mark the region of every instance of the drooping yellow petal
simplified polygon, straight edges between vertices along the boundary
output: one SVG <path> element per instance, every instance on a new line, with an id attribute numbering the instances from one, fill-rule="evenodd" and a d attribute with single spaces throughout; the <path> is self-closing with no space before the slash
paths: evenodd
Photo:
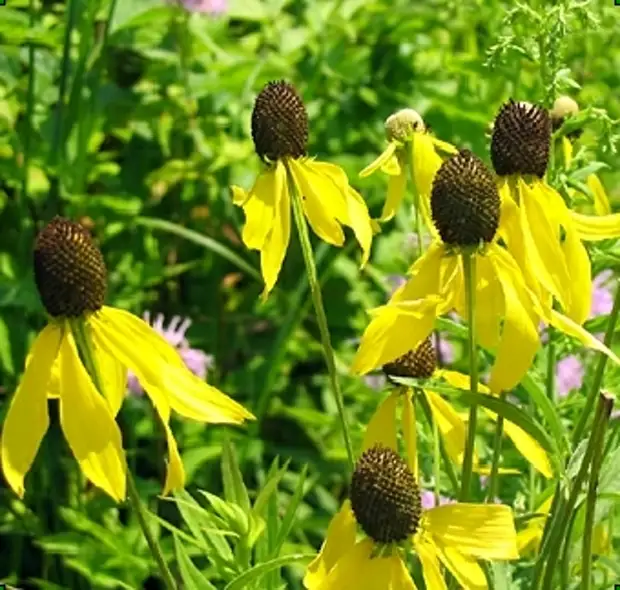
<path id="1" fill-rule="evenodd" d="M 429 203 L 433 180 L 435 175 L 440 167 L 442 162 L 441 158 L 435 150 L 431 136 L 425 133 L 414 133 L 412 138 L 413 150 L 413 161 L 414 177 L 417 191 L 422 199 Z"/>
<path id="2" fill-rule="evenodd" d="M 422 572 L 426 588 L 436 590 L 447 590 L 445 580 L 442 574 L 439 562 L 437 556 L 436 548 L 430 539 L 426 539 L 423 535 L 418 535 L 414 540 L 414 547 L 422 566 Z"/>
<path id="3" fill-rule="evenodd" d="M 508 506 L 456 503 L 438 506 L 429 510 L 424 513 L 424 531 L 431 535 L 437 546 L 442 548 L 451 547 L 468 556 L 492 560 L 497 559 L 515 559 L 519 557 L 516 546 L 516 534 L 512 511 Z"/>
<path id="4" fill-rule="evenodd" d="M 438 297 L 433 297 L 409 303 L 389 304 L 376 309 L 372 311 L 373 318 L 362 337 L 360 345 L 352 364 L 351 371 L 356 374 L 364 374 L 390 361 L 415 348 L 431 333 L 435 320 L 437 306 L 441 303 Z"/>
<path id="5" fill-rule="evenodd" d="M 330 522 L 325 540 L 316 558 L 309 564 L 303 582 L 306 589 L 313 590 L 319 588 L 342 555 L 346 554 L 355 545 L 357 525 L 350 505 L 350 501 L 346 500 L 340 510 Z"/>
<path id="6" fill-rule="evenodd" d="M 400 557 L 396 554 L 388 556 L 372 556 L 374 545 L 370 539 L 365 539 L 357 544 L 339 559 L 335 566 L 321 585 L 314 588 L 307 587 L 309 590 L 341 590 L 350 588 L 357 590 L 415 590 L 415 586 L 404 568 Z"/>
<path id="7" fill-rule="evenodd" d="M 402 418 L 403 435 L 407 457 L 407 462 L 417 482 L 418 480 L 418 466 L 417 443 L 417 426 L 415 414 L 415 405 L 412 399 L 412 392 L 406 391 L 404 395 L 404 404 Z"/>
<path id="8" fill-rule="evenodd" d="M 492 349 L 499 345 L 501 333 L 501 323 L 504 316 L 505 305 L 501 283 L 497 279 L 495 269 L 489 256 L 478 256 L 476 267 L 476 296 L 477 304 L 475 310 L 475 327 L 481 346 Z M 463 289 L 460 293 L 457 308 L 462 317 L 467 317 L 467 310 Z"/>
<path id="9" fill-rule="evenodd" d="M 506 419 L 504 422 L 504 432 L 513 442 L 518 451 L 546 478 L 551 478 L 553 475 L 552 467 L 547 454 L 542 446 L 532 437 L 521 428 L 512 422 Z M 498 415 L 494 412 L 485 408 L 485 414 L 495 422 Z"/>
<path id="10" fill-rule="evenodd" d="M 442 378 L 455 388 L 469 391 L 471 388 L 471 379 L 469 375 L 463 374 L 455 371 L 444 369 L 437 369 L 434 376 L 438 378 Z M 477 391 L 481 393 L 489 393 L 488 387 L 482 383 L 478 383 Z M 426 387 L 432 389 L 432 384 Z"/>
<path id="11" fill-rule="evenodd" d="M 604 187 L 596 174 L 591 174 L 586 178 L 586 183 L 592 193 L 594 202 L 594 206 L 596 214 L 602 216 L 611 214 L 611 208 L 607 194 Z"/>
<path id="12" fill-rule="evenodd" d="M 298 190 L 301 196 L 304 212 L 312 229 L 316 235 L 327 243 L 338 246 L 343 246 L 345 236 L 338 220 L 346 216 L 347 208 L 343 191 L 331 178 L 320 173 L 316 170 L 315 163 L 298 161 L 294 159 L 289 159 L 288 164 Z"/>
<path id="13" fill-rule="evenodd" d="M 562 136 L 562 149 L 565 169 L 568 170 L 571 166 L 573 158 L 573 148 L 572 144 L 570 140 L 567 136 Z"/>
<path id="14" fill-rule="evenodd" d="M 485 590 L 488 588 L 485 573 L 474 557 L 462 554 L 459 550 L 452 547 L 444 546 L 437 544 L 437 551 L 440 559 L 446 567 L 454 576 L 460 585 L 465 590 Z"/>
<path id="15" fill-rule="evenodd" d="M 117 415 L 121 407 L 125 397 L 127 382 L 127 369 L 119 362 L 117 358 L 98 347 L 93 346 L 94 350 L 100 378 L 102 382 L 103 392 L 110 406 L 113 416 Z"/>
<path id="16" fill-rule="evenodd" d="M 462 463 L 464 452 L 467 431 L 465 423 L 460 417 L 456 410 L 445 400 L 439 395 L 429 389 L 425 389 L 425 394 L 429 403 L 434 420 L 441 435 L 444 441 L 446 451 L 450 457 L 459 467 Z M 477 458 L 475 458 L 473 463 L 477 463 Z"/>
<path id="17" fill-rule="evenodd" d="M 566 315 L 579 324 L 583 324 L 589 316 L 591 308 L 592 294 L 591 263 L 586 249 L 581 241 L 577 232 L 570 224 L 566 229 L 566 234 L 562 249 L 567 265 L 571 270 L 570 283 L 570 301 L 564 310 Z"/>
<path id="18" fill-rule="evenodd" d="M 24 479 L 30 469 L 42 440 L 49 426 L 47 399 L 48 384 L 52 368 L 59 351 L 62 329 L 58 325 L 50 324 L 43 329 L 34 342 L 30 352 L 30 357 L 19 385 L 12 399 L 4 421 L 1 442 L 1 450 L 2 466 L 7 483 L 20 498 L 25 494 Z"/>
<path id="19" fill-rule="evenodd" d="M 569 213 L 574 227 L 578 233 L 581 240 L 588 241 L 596 241 L 608 239 L 614 239 L 620 237 L 620 213 L 597 216 L 590 216 L 577 213 L 571 210 Z"/>
<path id="20" fill-rule="evenodd" d="M 242 240 L 249 249 L 261 250 L 267 236 L 271 230 L 275 214 L 276 198 L 277 194 L 274 190 L 275 174 L 273 168 L 265 171 L 258 176 L 252 189 L 247 193 L 238 187 L 232 187 L 233 195 L 233 202 L 237 205 L 243 207 L 246 220 L 242 233 Z"/>
<path id="21" fill-rule="evenodd" d="M 548 198 L 548 192 L 542 182 L 536 180 L 531 187 L 524 180 L 518 179 L 518 188 L 521 200 L 519 209 L 521 213 L 521 221 L 526 239 L 526 249 L 525 254 L 531 261 L 532 271 L 539 282 L 549 292 L 565 307 L 570 299 L 570 295 L 566 293 L 570 283 L 569 266 L 562 255 L 560 240 L 560 223 L 565 214 L 566 208 L 565 204 Z"/>
<path id="22" fill-rule="evenodd" d="M 376 170 L 385 165 L 385 163 L 393 157 L 395 153 L 397 145 L 394 141 L 390 141 L 384 151 L 372 162 L 362 170 L 359 174 L 360 177 L 366 177 L 370 175 L 376 171 Z"/>
<path id="23" fill-rule="evenodd" d="M 271 231 L 266 238 L 261 253 L 261 270 L 265 283 L 263 299 L 269 294 L 276 282 L 284 260 L 290 239 L 290 226 L 291 204 L 287 186 L 286 171 L 282 163 L 278 162 L 275 170 L 273 188 L 275 192 L 275 213 Z"/>
<path id="24" fill-rule="evenodd" d="M 406 174 L 406 170 L 401 168 L 401 174 L 389 177 L 387 195 L 379 220 L 383 222 L 390 220 L 396 213 L 401 204 L 405 194 L 407 178 Z"/>
<path id="25" fill-rule="evenodd" d="M 161 388 L 173 410 L 186 417 L 209 423 L 240 423 L 253 417 L 245 408 L 215 388 L 204 382 L 190 372 L 182 363 L 170 361 L 179 355 L 164 338 L 140 318 L 114 308 L 105 307 L 89 321 L 97 325 L 92 333 L 96 343 L 110 354 L 115 355 L 119 362 L 133 371 L 139 380 L 144 379 L 146 383 L 141 383 L 145 389 L 150 385 Z"/>
<path id="26" fill-rule="evenodd" d="M 430 138 L 434 146 L 444 153 L 449 154 L 455 154 L 459 151 L 455 146 L 449 143 L 439 139 L 431 135 Z"/>
<path id="27" fill-rule="evenodd" d="M 114 355 L 118 363 L 126 367 L 131 367 L 143 388 L 151 400 L 160 419 L 166 436 L 168 451 L 168 462 L 166 478 L 163 491 L 164 496 L 174 489 L 183 489 L 185 481 L 185 474 L 177 444 L 169 425 L 171 409 L 167 393 L 157 379 L 157 370 L 143 370 L 158 356 L 145 357 L 144 362 L 134 363 L 132 350 L 135 344 L 123 341 L 123 337 L 126 333 L 127 325 L 133 325 L 140 320 L 120 310 L 104 307 L 104 319 L 116 324 L 119 331 L 119 338 L 115 340 L 109 338 L 109 331 L 106 325 L 108 321 L 101 321 L 101 317 L 91 320 L 93 339 L 100 349 L 110 356 Z M 168 365 L 169 370 L 183 370 L 175 366 Z M 141 328 L 136 325 L 136 334 Z M 127 317 L 135 318 L 135 322 Z"/>
<path id="28" fill-rule="evenodd" d="M 347 193 L 347 201 L 348 217 L 344 222 L 347 226 L 351 227 L 357 240 L 363 251 L 361 267 L 365 265 L 369 258 L 373 234 L 372 225 L 367 206 L 361 195 L 349 186 Z"/>
<path id="29" fill-rule="evenodd" d="M 504 307 L 505 313 L 501 339 L 491 373 L 489 384 L 489 389 L 495 393 L 511 389 L 518 383 L 528 370 L 539 346 L 539 338 L 537 330 L 537 315 L 532 306 L 531 300 L 518 268 L 506 250 L 504 250 L 495 244 L 489 248 L 489 254 L 497 273 L 497 278 L 501 284 L 504 297 Z M 490 303 L 479 299 L 478 303 L 483 309 Z"/>
<path id="30" fill-rule="evenodd" d="M 546 322 L 568 335 L 572 336 L 578 340 L 585 346 L 602 353 L 609 357 L 615 364 L 620 364 L 620 358 L 600 341 L 582 327 L 566 316 L 552 309 L 549 314 L 545 316 Z"/>
<path id="31" fill-rule="evenodd" d="M 545 517 L 536 517 L 529 520 L 525 528 L 521 530 L 517 533 L 517 547 L 520 555 L 526 555 L 537 550 L 542 538 Z"/>
<path id="32" fill-rule="evenodd" d="M 397 176 L 403 174 L 403 167 L 401 164 L 401 157 L 399 153 L 398 157 L 395 153 L 395 155 L 388 159 L 381 167 L 381 171 L 390 176 Z"/>
<path id="33" fill-rule="evenodd" d="M 392 296 L 389 303 L 395 302 L 414 301 L 428 296 L 441 294 L 441 289 L 443 281 L 442 276 L 447 262 L 454 262 L 455 258 L 444 259 L 446 251 L 444 246 L 439 242 L 432 242 L 429 247 L 422 257 L 417 260 L 408 271 L 409 278 L 407 282 L 397 289 Z"/>
<path id="34" fill-rule="evenodd" d="M 398 390 L 395 390 L 380 404 L 367 425 L 363 441 L 362 449 L 364 451 L 378 444 L 397 450 L 396 434 L 397 430 L 396 425 L 396 407 L 398 402 L 399 394 Z"/>
<path id="35" fill-rule="evenodd" d="M 104 398 L 97 390 L 81 362 L 72 336 L 67 332 L 61 342 L 60 353 L 60 423 L 66 439 L 84 475 L 95 485 L 119 502 L 125 499 L 126 491 L 126 464 L 120 431 L 111 412 L 110 406 Z"/>

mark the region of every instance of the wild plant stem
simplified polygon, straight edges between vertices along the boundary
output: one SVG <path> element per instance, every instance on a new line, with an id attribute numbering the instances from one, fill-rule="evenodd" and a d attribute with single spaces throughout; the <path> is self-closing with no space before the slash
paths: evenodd
<path id="1" fill-rule="evenodd" d="M 416 187 L 413 161 L 414 159 L 414 151 L 413 140 L 407 142 L 407 161 L 406 165 L 409 171 L 412 194 L 413 193 L 415 214 L 414 218 L 415 230 L 417 241 L 416 258 L 422 257 L 423 251 L 421 220 L 421 211 L 420 196 Z"/>
<path id="2" fill-rule="evenodd" d="M 350 469 L 354 469 L 354 455 L 344 408 L 344 402 L 337 374 L 334 353 L 332 345 L 319 282 L 308 230 L 304 215 L 300 196 L 293 180 L 289 174 L 288 179 L 289 192 L 291 197 L 294 219 L 298 234 L 309 283 L 321 338 L 323 352 L 328 370 L 335 402 L 337 407 Z"/>
<path id="3" fill-rule="evenodd" d="M 595 445 L 592 458 L 586 501 L 586 510 L 584 532 L 582 547 L 582 569 L 581 573 L 582 581 L 582 590 L 590 590 L 591 586 L 592 546 L 595 511 L 597 496 L 599 475 L 603 457 L 603 443 L 613 403 L 613 399 L 605 405 L 600 429 L 601 431 L 598 435 L 598 444 Z M 603 392 L 601 395 L 606 396 Z"/>
<path id="4" fill-rule="evenodd" d="M 139 525 L 143 533 L 152 554 L 158 566 L 163 580 L 167 590 L 177 590 L 177 585 L 167 564 L 158 541 L 148 526 L 144 507 L 136 488 L 135 483 L 129 471 L 127 471 L 127 480 L 128 497 L 137 517 Z M 93 345 L 84 319 L 80 318 L 71 322 L 71 330 L 83 362 L 96 388 L 103 397 L 104 395 L 103 388 L 99 370 L 94 353 Z"/>
<path id="5" fill-rule="evenodd" d="M 478 392 L 478 362 L 475 323 L 475 297 L 476 273 L 475 254 L 465 251 L 462 255 L 467 313 L 468 331 L 468 350 L 470 365 L 470 390 L 474 399 Z M 477 405 L 474 401 L 470 407 L 466 443 L 463 460 L 459 500 L 463 502 L 467 501 L 470 495 L 470 487 L 472 475 L 473 459 L 477 421 Z"/>
<path id="6" fill-rule="evenodd" d="M 573 434 L 573 447 L 581 440 L 590 415 L 595 404 L 600 391 L 606 365 L 607 361 L 607 356 L 601 352 L 599 356 L 590 390 L 587 397 L 585 405 Z M 604 338 L 604 345 L 609 348 L 614 334 L 617 321 L 620 310 L 620 288 L 617 287 L 612 310 L 610 314 Z"/>
<path id="7" fill-rule="evenodd" d="M 497 418 L 493 444 L 493 452 L 490 476 L 489 476 L 486 500 L 487 503 L 492 503 L 494 498 L 496 497 L 499 466 L 499 462 L 501 454 L 502 442 L 504 423 L 504 416 L 498 413 Z M 502 392 L 500 395 L 500 399 L 504 401 L 506 397 L 506 392 Z"/>

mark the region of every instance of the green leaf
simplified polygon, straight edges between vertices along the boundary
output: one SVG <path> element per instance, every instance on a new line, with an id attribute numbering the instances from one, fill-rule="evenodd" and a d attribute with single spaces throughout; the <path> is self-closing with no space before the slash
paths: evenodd
<path id="1" fill-rule="evenodd" d="M 214 239 L 166 220 L 153 218 L 139 217 L 135 221 L 136 224 L 153 229 L 157 229 L 174 234 L 205 248 L 227 260 L 257 280 L 262 282 L 262 277 L 259 271 L 226 246 Z"/>
<path id="2" fill-rule="evenodd" d="M 183 582 L 183 586 L 185 590 L 217 590 L 194 564 L 187 553 L 182 543 L 178 537 L 174 534 L 174 543 L 175 551 L 179 573 Z"/>
<path id="3" fill-rule="evenodd" d="M 598 488 L 599 494 L 615 494 L 620 493 L 620 446 L 608 457 L 601 470 Z"/>
<path id="4" fill-rule="evenodd" d="M 253 508 L 253 513 L 257 516 L 263 516 L 268 504 L 268 502 L 273 493 L 277 490 L 277 486 L 288 469 L 289 461 L 287 461 L 283 467 L 278 470 L 276 460 L 274 460 L 271 467 L 266 480 L 262 486 L 255 500 Z"/>
<path id="5" fill-rule="evenodd" d="M 305 493 L 305 485 L 308 468 L 305 464 L 299 475 L 299 479 L 296 488 L 281 522 L 275 544 L 272 550 L 271 556 L 276 557 L 279 553 L 292 528 L 296 514 L 297 509 Z"/>
<path id="6" fill-rule="evenodd" d="M 257 565 L 239 575 L 226 586 L 224 590 L 238 590 L 247 589 L 250 584 L 258 580 L 267 573 L 293 563 L 312 559 L 316 556 L 313 554 L 293 554 L 273 559 Z"/>
<path id="7" fill-rule="evenodd" d="M 247 535 L 249 530 L 249 514 L 246 514 L 236 503 L 228 502 L 215 495 L 200 489 L 199 493 L 203 495 L 209 502 L 217 514 L 231 529 L 241 536 Z"/>
<path id="8" fill-rule="evenodd" d="M 251 507 L 248 493 L 243 480 L 237 457 L 228 437 L 226 437 L 224 441 L 222 452 L 222 462 L 221 460 L 224 490 L 224 495 L 227 501 L 236 503 L 248 516 L 251 510 Z"/>

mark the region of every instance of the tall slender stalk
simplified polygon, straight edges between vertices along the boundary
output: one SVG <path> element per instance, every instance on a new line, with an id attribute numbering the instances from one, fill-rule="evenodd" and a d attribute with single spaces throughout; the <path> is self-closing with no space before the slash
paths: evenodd
<path id="1" fill-rule="evenodd" d="M 421 213 L 420 196 L 416 188 L 413 160 L 414 156 L 414 149 L 413 140 L 407 142 L 407 162 L 406 164 L 409 171 L 412 194 L 413 194 L 414 200 L 415 217 L 414 218 L 415 232 L 417 239 L 417 258 L 421 257 L 423 252 L 421 221 Z"/>
<path id="2" fill-rule="evenodd" d="M 462 256 L 464 274 L 468 329 L 468 350 L 470 365 L 470 391 L 474 397 L 478 394 L 478 361 L 475 322 L 475 305 L 476 263 L 475 254 L 465 251 Z M 463 460 L 461 479 L 461 488 L 459 496 L 460 501 L 467 501 L 469 497 L 473 465 L 473 459 L 477 421 L 477 405 L 474 401 L 470 407 L 466 443 Z"/>
<path id="3" fill-rule="evenodd" d="M 504 416 L 498 413 L 497 418 L 493 444 L 493 452 L 490 476 L 489 476 L 486 500 L 487 503 L 492 503 L 494 498 L 496 497 L 499 466 L 499 462 L 501 454 L 502 442 L 504 426 Z M 506 392 L 502 392 L 500 395 L 500 399 L 504 401 L 506 397 Z"/>
<path id="4" fill-rule="evenodd" d="M 344 402 L 337 374 L 334 353 L 332 345 L 314 258 L 307 226 L 304 215 L 300 197 L 294 182 L 287 170 L 287 180 L 292 203 L 294 219 L 298 234 L 311 292 L 312 299 L 315 310 L 322 343 L 322 347 L 339 416 L 350 469 L 354 469 L 354 455 L 344 408 Z"/>
<path id="5" fill-rule="evenodd" d="M 595 404 L 600 391 L 607 360 L 607 355 L 600 353 L 594 376 L 587 398 L 586 403 L 583 409 L 577 425 L 573 434 L 573 445 L 575 445 L 581 440 L 590 415 Z M 610 314 L 604 338 L 604 345 L 609 348 L 613 337 L 620 309 L 620 288 L 617 287 L 612 310 Z"/>
<path id="6" fill-rule="evenodd" d="M 136 488 L 135 483 L 129 471 L 127 471 L 128 497 L 138 519 L 138 522 L 159 569 L 167 590 L 177 590 L 177 585 L 165 560 L 163 553 L 157 539 L 148 526 L 144 507 Z M 71 330 L 83 362 L 99 394 L 104 395 L 100 374 L 94 353 L 93 345 L 84 320 L 80 318 L 71 321 Z"/>
<path id="7" fill-rule="evenodd" d="M 591 586 L 592 546 L 595 511 L 597 495 L 599 474 L 603 458 L 603 443 L 613 403 L 613 399 L 606 403 L 601 422 L 600 432 L 598 436 L 598 444 L 595 446 L 592 458 L 586 502 L 586 509 L 584 533 L 582 545 L 582 590 L 590 590 Z M 600 395 L 604 396 L 607 394 L 603 393 Z"/>

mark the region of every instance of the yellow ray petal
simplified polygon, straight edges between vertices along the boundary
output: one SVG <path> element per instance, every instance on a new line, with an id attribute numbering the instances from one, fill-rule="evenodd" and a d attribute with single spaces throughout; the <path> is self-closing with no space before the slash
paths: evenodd
<path id="1" fill-rule="evenodd" d="M 364 333 L 358 350 L 352 364 L 351 371 L 356 374 L 364 374 L 388 362 L 417 347 L 432 331 L 436 315 L 435 311 L 440 302 L 437 297 L 417 301 L 410 304 L 386 305 L 372 311 L 374 317 Z"/>
<path id="2" fill-rule="evenodd" d="M 424 512 L 424 530 L 430 534 L 437 545 L 442 548 L 451 547 L 468 556 L 486 559 L 517 559 L 516 536 L 512 511 L 508 506 L 456 503 L 439 506 Z"/>
<path id="3" fill-rule="evenodd" d="M 381 167 L 381 171 L 390 176 L 397 176 L 403 174 L 403 167 L 401 164 L 401 158 L 399 153 L 398 157 L 396 154 L 387 160 L 385 162 Z"/>
<path id="4" fill-rule="evenodd" d="M 588 254 L 576 230 L 571 226 L 566 227 L 566 236 L 562 248 L 567 265 L 571 270 L 570 283 L 570 302 L 565 308 L 565 314 L 579 324 L 583 324 L 590 314 L 592 295 L 591 265 Z"/>
<path id="5" fill-rule="evenodd" d="M 344 222 L 347 226 L 351 227 L 361 248 L 363 253 L 361 267 L 365 265 L 369 258 L 373 234 L 372 225 L 367 206 L 361 195 L 349 186 L 347 193 L 347 197 L 348 219 Z"/>
<path id="6" fill-rule="evenodd" d="M 532 271 L 537 279 L 560 303 L 564 308 L 568 304 L 570 295 L 565 291 L 569 290 L 571 278 L 568 270 L 569 266 L 563 255 L 560 240 L 560 224 L 566 213 L 566 206 L 562 200 L 550 199 L 549 194 L 542 182 L 537 181 L 531 187 L 519 178 L 518 187 L 521 200 L 520 204 L 521 220 L 526 238 L 526 255 L 531 261 Z"/>
<path id="7" fill-rule="evenodd" d="M 26 368 L 19 385 L 12 399 L 4 421 L 1 443 L 2 466 L 7 483 L 20 498 L 24 495 L 24 478 L 30 469 L 42 440 L 49 426 L 47 399 L 48 384 L 52 368 L 59 351 L 62 329 L 54 324 L 50 324 L 38 335 L 32 346 Z"/>
<path id="8" fill-rule="evenodd" d="M 161 348 L 166 347 L 176 353 L 163 337 L 141 319 L 120 310 L 104 307 L 97 317 L 90 320 L 97 325 L 93 330 L 94 341 L 110 354 L 115 355 L 119 362 L 130 369 L 135 373 L 145 390 L 151 385 L 161 389 L 173 410 L 186 417 L 205 422 L 216 423 L 238 423 L 254 417 L 246 409 L 215 388 L 204 382 L 190 372 L 183 364 L 169 362 L 170 353 Z"/>
<path id="9" fill-rule="evenodd" d="M 413 301 L 423 298 L 429 295 L 437 295 L 441 294 L 441 288 L 443 283 L 442 276 L 448 266 L 453 267 L 456 261 L 455 257 L 444 259 L 446 251 L 444 246 L 438 242 L 433 242 L 429 247 L 422 257 L 417 260 L 408 271 L 409 279 L 406 283 L 396 290 L 390 299 L 390 303 L 394 302 Z"/>
<path id="10" fill-rule="evenodd" d="M 153 404 L 163 426 L 167 441 L 168 451 L 168 460 L 167 473 L 163 491 L 164 496 L 172 490 L 184 488 L 185 473 L 177 445 L 169 425 L 170 415 L 170 406 L 166 392 L 157 381 L 157 371 L 144 371 L 144 365 L 149 365 L 148 354 L 146 362 L 138 365 L 133 364 L 128 352 L 135 346 L 130 342 L 119 348 L 116 342 L 108 338 L 109 332 L 100 318 L 91 319 L 93 339 L 101 351 L 105 351 L 108 356 L 114 355 L 116 362 L 122 366 L 130 366 Z M 139 333 L 141 326 L 136 325 L 140 320 L 124 312 L 110 308 L 104 308 L 104 317 L 113 323 L 115 317 L 117 326 L 119 326 L 120 338 L 122 340 L 126 326 L 136 324 L 135 333 Z M 170 370 L 181 370 L 169 364 Z M 153 354 L 151 361 L 158 358 Z M 129 317 L 136 319 L 134 323 Z"/>
<path id="11" fill-rule="evenodd" d="M 528 521 L 528 525 L 523 529 L 517 533 L 517 547 L 520 555 L 523 556 L 535 551 L 536 551 L 542 538 L 544 523 L 544 518 L 535 518 Z"/>
<path id="12" fill-rule="evenodd" d="M 435 150 L 431 136 L 425 133 L 414 133 L 412 138 L 413 150 L 413 165 L 416 188 L 421 198 L 427 203 L 429 202 L 434 177 L 442 163 L 441 158 Z"/>
<path id="13" fill-rule="evenodd" d="M 397 450 L 396 435 L 396 418 L 395 413 L 399 395 L 398 391 L 394 391 L 380 404 L 367 425 L 363 441 L 362 449 L 364 451 L 378 444 Z"/>
<path id="14" fill-rule="evenodd" d="M 416 480 L 419 480 L 418 473 L 417 437 L 417 425 L 415 415 L 415 404 L 413 403 L 412 396 L 410 391 L 406 391 L 404 395 L 404 404 L 402 418 L 403 435 L 407 457 L 408 464 Z"/>
<path id="15" fill-rule="evenodd" d="M 360 177 L 366 177 L 370 175 L 385 164 L 389 160 L 392 158 L 396 150 L 396 142 L 390 142 L 382 153 L 372 162 L 362 170 L 359 174 Z"/>
<path id="16" fill-rule="evenodd" d="M 434 420 L 443 438 L 446 450 L 451 459 L 459 466 L 462 464 L 466 438 L 466 427 L 464 422 L 454 408 L 438 394 L 430 390 L 425 390 L 425 394 L 429 403 Z M 473 463 L 477 463 L 476 456 Z"/>
<path id="17" fill-rule="evenodd" d="M 471 388 L 471 380 L 470 376 L 455 371 L 444 369 L 437 369 L 434 376 L 438 378 L 442 378 L 455 388 L 469 391 Z M 481 393 L 489 393 L 488 387 L 482 383 L 478 383 L 477 391 Z M 432 389 L 432 384 L 426 387 Z"/>
<path id="18" fill-rule="evenodd" d="M 504 420 L 504 432 L 513 442 L 515 446 L 519 451 L 544 477 L 549 478 L 553 477 L 552 467 L 546 452 L 542 446 L 531 436 L 518 426 L 509 420 Z M 495 422 L 498 415 L 494 412 L 485 408 L 484 411 L 487 416 Z"/>
<path id="19" fill-rule="evenodd" d="M 329 524 L 325 540 L 317 556 L 308 566 L 303 581 L 305 588 L 312 590 L 320 587 L 341 556 L 353 548 L 355 544 L 357 525 L 350 506 L 351 501 L 347 500 Z"/>
<path id="20" fill-rule="evenodd" d="M 401 169 L 400 175 L 390 176 L 388 183 L 388 187 L 386 199 L 379 220 L 383 222 L 390 220 L 396 213 L 403 199 L 405 194 L 407 177 L 405 169 Z"/>
<path id="21" fill-rule="evenodd" d="M 539 338 L 535 319 L 537 317 L 517 266 L 506 251 L 495 244 L 489 251 L 489 255 L 494 264 L 498 279 L 503 289 L 505 315 L 501 338 L 492 370 L 489 383 L 489 389 L 494 393 L 512 389 L 526 373 L 531 364 L 539 346 Z M 488 302 L 479 300 L 479 304 L 484 309 Z"/>
<path id="22" fill-rule="evenodd" d="M 596 174 L 590 174 L 586 180 L 587 185 L 592 193 L 594 204 L 596 214 L 602 216 L 611 214 L 611 208 L 607 194 L 604 187 Z"/>
<path id="23" fill-rule="evenodd" d="M 447 154 L 455 154 L 459 151 L 456 147 L 449 143 L 429 135 L 432 142 L 435 147 Z"/>
<path id="24" fill-rule="evenodd" d="M 232 187 L 233 195 L 233 202 L 237 205 L 243 207 L 246 220 L 242 233 L 243 242 L 248 248 L 260 250 L 267 236 L 271 230 L 275 214 L 276 199 L 277 193 L 274 189 L 276 179 L 274 170 L 270 169 L 260 174 L 250 192 L 246 193 L 238 187 Z"/>
<path id="25" fill-rule="evenodd" d="M 316 587 L 316 590 L 341 590 L 348 588 L 359 590 L 414 590 L 413 582 L 409 576 L 403 575 L 403 568 L 399 564 L 401 558 L 397 555 L 382 557 L 371 557 L 374 546 L 371 540 L 367 539 L 358 543 L 338 560 L 336 565 L 321 585 Z"/>
<path id="26" fill-rule="evenodd" d="M 422 535 L 417 537 L 414 541 L 414 547 L 422 566 L 422 572 L 426 588 L 437 590 L 447 590 L 445 580 L 442 574 L 435 547 L 433 543 Z"/>
<path id="27" fill-rule="evenodd" d="M 446 567 L 454 576 L 464 590 L 486 590 L 488 587 L 486 577 L 481 567 L 474 558 L 464 555 L 454 548 L 437 544 L 437 550 L 439 557 Z"/>
<path id="28" fill-rule="evenodd" d="M 95 387 L 80 360 L 72 337 L 68 332 L 62 341 L 60 351 L 60 379 L 61 385 L 60 406 L 60 423 L 70 448 L 85 476 L 96 486 L 100 488 L 117 501 L 124 500 L 126 493 L 126 465 L 120 431 L 111 413 L 110 406 Z"/>
<path id="29" fill-rule="evenodd" d="M 573 225 L 578 233 L 581 240 L 590 241 L 595 241 L 620 237 L 620 213 L 598 216 L 590 216 L 577 213 L 571 210 L 570 215 Z"/>
<path id="30" fill-rule="evenodd" d="M 290 224 L 291 204 L 287 186 L 286 171 L 282 163 L 278 161 L 275 171 L 275 179 L 273 189 L 275 193 L 275 214 L 271 231 L 265 241 L 261 253 L 261 270 L 265 283 L 263 297 L 267 296 L 272 289 L 276 282 L 284 260 L 290 239 Z"/>
<path id="31" fill-rule="evenodd" d="M 127 370 L 116 358 L 100 348 L 94 346 L 97 364 L 104 391 L 103 392 L 110 406 L 113 416 L 117 415 L 121 407 L 125 397 L 127 380 Z"/>
<path id="32" fill-rule="evenodd" d="M 545 317 L 546 321 L 550 324 L 566 334 L 575 338 L 587 347 L 602 353 L 609 357 L 615 364 L 620 364 L 620 358 L 595 337 L 582 327 L 566 316 L 552 309 L 550 314 Z"/>
<path id="33" fill-rule="evenodd" d="M 327 243 L 338 246 L 342 246 L 344 242 L 344 234 L 338 220 L 345 217 L 347 209 L 343 187 L 339 187 L 331 178 L 318 172 L 314 163 L 308 161 L 302 162 L 289 158 L 288 164 L 301 198 L 304 212 L 314 233 Z"/>
<path id="34" fill-rule="evenodd" d="M 493 349 L 499 345 L 501 333 L 501 323 L 504 316 L 505 305 L 501 283 L 497 279 L 493 263 L 489 256 L 478 256 L 476 268 L 476 297 L 477 303 L 475 311 L 475 323 L 480 345 Z M 457 307 L 462 317 L 467 317 L 467 311 L 463 295 Z M 464 295 L 464 290 L 460 293 Z"/>

